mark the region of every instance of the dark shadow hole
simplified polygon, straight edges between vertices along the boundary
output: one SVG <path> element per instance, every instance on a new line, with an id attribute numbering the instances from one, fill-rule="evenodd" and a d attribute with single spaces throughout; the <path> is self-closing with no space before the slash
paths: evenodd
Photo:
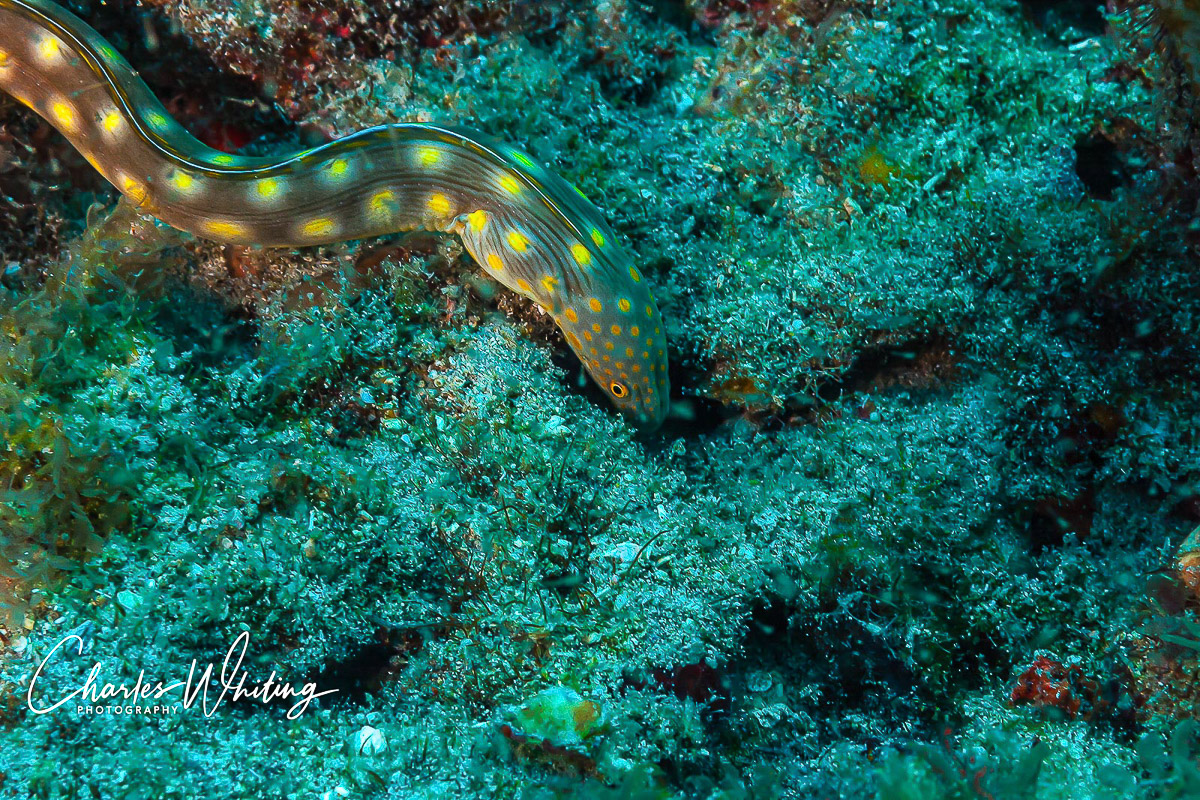
<path id="1" fill-rule="evenodd" d="M 1064 28 L 1071 27 L 1084 34 L 1093 35 L 1105 33 L 1106 25 L 1104 3 L 1100 0 L 1021 0 L 1022 5 L 1028 14 L 1039 27 L 1051 34 L 1061 33 Z"/>
<path id="2" fill-rule="evenodd" d="M 333 702 L 348 703 L 361 703 L 368 693 L 376 691 L 389 670 L 391 659 L 397 650 L 391 643 L 371 642 L 351 651 L 345 658 L 326 664 L 325 668 L 309 680 L 315 684 L 319 691 L 337 690 L 337 694 L 329 696 Z"/>
<path id="3" fill-rule="evenodd" d="M 1076 173 L 1090 196 L 1100 200 L 1111 200 L 1114 192 L 1126 182 L 1125 170 L 1115 144 L 1104 136 L 1092 135 L 1076 141 L 1074 148 L 1076 163 L 1075 167 Z"/>

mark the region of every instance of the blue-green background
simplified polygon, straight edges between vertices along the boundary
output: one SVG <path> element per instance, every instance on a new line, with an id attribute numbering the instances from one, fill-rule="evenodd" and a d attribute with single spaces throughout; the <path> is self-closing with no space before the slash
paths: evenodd
<path id="1" fill-rule="evenodd" d="M 526 148 L 593 197 L 637 256 L 667 318 L 676 412 L 661 432 L 639 435 L 590 388 L 549 320 L 483 277 L 453 241 L 411 236 L 388 254 L 374 241 L 303 251 L 231 251 L 139 224 L 64 141 L 15 102 L 0 99 L 0 588 L 0 797 L 1158 798 L 1200 796 L 1195 725 L 1200 593 L 1177 572 L 1181 544 L 1200 521 L 1200 270 L 1197 266 L 1196 3 L 1141 3 L 1108 18 L 1089 2 L 750 0 L 390 3 L 198 2 L 72 6 L 119 46 L 184 124 L 206 137 L 266 153 L 393 120 L 465 123 Z M 162 717 L 33 716 L 24 705 L 30 672 L 67 630 L 87 636 L 88 657 L 52 661 L 46 691 L 74 688 L 97 660 L 110 676 L 182 677 L 192 660 L 218 660 L 241 631 L 251 632 L 252 671 L 341 689 L 295 721 L 252 703 Z M 564 721 L 590 701 L 603 717 L 579 730 Z"/>

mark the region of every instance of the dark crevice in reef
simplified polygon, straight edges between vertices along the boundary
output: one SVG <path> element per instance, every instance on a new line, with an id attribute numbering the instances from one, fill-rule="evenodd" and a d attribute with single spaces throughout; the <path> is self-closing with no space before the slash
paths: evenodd
<path id="1" fill-rule="evenodd" d="M 1089 488 L 1072 497 L 1042 497 L 1029 504 L 1025 511 L 1027 518 L 1025 530 L 1031 555 L 1039 556 L 1050 550 L 1062 547 L 1069 533 L 1082 541 L 1087 539 L 1090 533 L 1095 512 L 1094 491 Z"/>
<path id="2" fill-rule="evenodd" d="M 422 634 L 414 629 L 380 628 L 374 641 L 349 645 L 342 658 L 327 662 L 321 670 L 307 677 L 304 681 L 315 683 L 320 691 L 337 690 L 336 694 L 329 696 L 332 703 L 357 704 L 367 700 L 367 694 L 377 692 L 385 682 L 396 677 L 407 658 L 419 651 L 424 641 Z"/>
<path id="3" fill-rule="evenodd" d="M 681 0 L 645 0 L 643 7 L 647 16 L 658 20 L 692 36 L 703 33 L 708 34 L 709 30 L 700 25 L 686 3 Z M 707 34 L 704 41 L 711 41 L 713 37 Z"/>
<path id="4" fill-rule="evenodd" d="M 177 354 L 188 354 L 190 363 L 197 367 L 212 367 L 244 360 L 258 345 L 258 327 L 253 319 L 241 318 L 217 298 L 187 283 L 176 283 L 172 288 L 168 302 L 158 305 L 153 321 L 156 330 L 173 345 Z"/>
<path id="5" fill-rule="evenodd" d="M 1120 277 L 1129 273 L 1118 267 L 1111 267 L 1098 285 L 1068 284 L 1064 278 L 1052 295 L 1048 295 L 1038 314 L 1052 314 L 1056 321 L 1056 333 L 1067 339 L 1090 359 L 1106 367 L 1114 366 L 1131 354 L 1136 354 L 1136 370 L 1140 380 L 1147 383 L 1185 378 L 1200 379 L 1200 344 L 1192 337 L 1184 335 L 1170 322 L 1170 314 L 1155 298 L 1133 296 L 1122 288 Z M 1200 274 L 1182 276 L 1177 285 L 1175 297 L 1180 303 L 1194 304 L 1200 300 Z M 1183 248 L 1181 242 L 1166 240 L 1150 245 L 1166 251 Z M 1106 427 L 1117 425 L 1117 420 L 1104 423 Z M 1028 291 L 1038 291 L 1038 287 L 1028 286 Z"/>
<path id="6" fill-rule="evenodd" d="M 0 203 L 0 268 L 4 273 L 4 287 L 17 291 L 37 283 L 33 274 L 39 265 L 44 265 L 58 258 L 62 238 L 83 226 L 78 220 L 86 207 L 85 192 L 103 192 L 108 185 L 66 141 L 38 116 L 4 94 L 0 95 Z M 28 264 L 30 268 L 22 273 L 21 267 Z"/>
<path id="7" fill-rule="evenodd" d="M 1126 352 L 1144 354 L 1139 363 L 1140 374 L 1147 381 L 1189 377 L 1200 378 L 1200 348 L 1194 338 L 1179 336 L 1161 316 L 1161 309 L 1155 308 L 1151 300 L 1125 297 L 1116 294 L 1098 293 L 1086 308 L 1089 324 L 1079 335 L 1079 339 L 1091 343 L 1102 357 L 1113 359 Z M 1188 295 L 1184 288 L 1179 299 L 1189 303 L 1198 302 L 1195 294 Z M 1193 292 L 1200 290 L 1200 278 L 1193 282 Z"/>
<path id="8" fill-rule="evenodd" d="M 691 439 L 710 435 L 727 422 L 741 415 L 741 410 L 701 396 L 686 396 L 680 392 L 683 382 L 683 370 L 676 374 L 675 363 L 671 364 L 672 396 L 672 410 L 661 430 L 661 438 L 668 443 L 679 437 Z"/>
<path id="9" fill-rule="evenodd" d="M 802 609 L 779 597 L 765 599 L 753 610 L 747 625 L 742 658 L 730 664 L 727 670 L 735 705 L 751 690 L 752 675 L 771 675 L 795 709 L 827 725 L 821 736 L 831 741 L 844 738 L 846 732 L 839 728 L 842 711 L 860 713 L 867 707 L 872 713 L 893 719 L 895 730 L 932 730 L 933 693 L 905 656 L 906 644 L 896 639 L 886 619 L 868 606 L 852 609 L 828 603 L 817 609 Z"/>
<path id="10" fill-rule="evenodd" d="M 827 402 L 835 402 L 845 393 L 882 391 L 896 387 L 912 390 L 929 390 L 938 388 L 958 376 L 960 357 L 956 349 L 946 337 L 934 335 L 911 340 L 901 344 L 881 346 L 863 351 L 837 381 L 825 385 L 817 392 L 820 399 Z"/>
<path id="11" fill-rule="evenodd" d="M 711 434 L 727 422 L 744 414 L 745 410 L 699 393 L 695 390 L 705 382 L 705 375 L 697 372 L 691 364 L 677 352 L 669 352 L 668 374 L 671 390 L 671 409 L 657 437 L 665 443 L 669 443 L 681 437 L 691 440 Z M 665 278 L 660 278 L 660 283 L 665 282 Z"/>
<path id="12" fill-rule="evenodd" d="M 1103 0 L 1020 0 L 1026 14 L 1041 28 L 1051 35 L 1059 36 L 1069 27 L 1088 35 L 1098 35 L 1104 33 L 1106 25 Z"/>
<path id="13" fill-rule="evenodd" d="M 336 690 L 337 696 L 342 702 L 351 703 L 362 702 L 368 693 L 377 689 L 390 665 L 395 650 L 387 644 L 373 642 L 356 648 L 341 660 L 329 664 L 312 679 L 323 691 Z"/>
<path id="14" fill-rule="evenodd" d="M 1111 200 L 1115 192 L 1128 182 L 1128 175 L 1117 146 L 1112 140 L 1102 135 L 1096 134 L 1078 139 L 1074 144 L 1075 162 L 1075 171 L 1090 197 L 1101 200 Z"/>
<path id="15" fill-rule="evenodd" d="M 597 81 L 604 96 L 617 103 L 641 107 L 647 106 L 658 94 L 667 80 L 667 72 L 651 60 L 647 58 L 647 64 L 630 65 L 598 60 L 595 66 Z M 663 62 L 667 62 L 674 56 L 673 45 L 665 45 L 654 55 Z"/>

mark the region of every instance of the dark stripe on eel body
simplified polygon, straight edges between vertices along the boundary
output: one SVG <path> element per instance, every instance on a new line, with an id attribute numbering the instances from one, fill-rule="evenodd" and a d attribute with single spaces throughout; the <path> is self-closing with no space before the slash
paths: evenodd
<path id="1" fill-rule="evenodd" d="M 596 208 L 574 187 L 520 151 L 468 129 L 420 123 L 393 124 L 367 129 L 314 149 L 275 158 L 253 158 L 219 152 L 201 143 L 176 122 L 119 54 L 89 26 L 50 0 L 0 0 L 0 88 L 40 114 L 72 142 L 97 170 L 140 209 L 181 230 L 224 243 L 299 246 L 370 237 L 418 228 L 457 233 L 474 259 L 503 285 L 537 302 L 551 314 L 588 372 L 616 406 L 637 422 L 653 427 L 661 423 L 668 406 L 666 343 L 657 306 L 645 281 Z"/>

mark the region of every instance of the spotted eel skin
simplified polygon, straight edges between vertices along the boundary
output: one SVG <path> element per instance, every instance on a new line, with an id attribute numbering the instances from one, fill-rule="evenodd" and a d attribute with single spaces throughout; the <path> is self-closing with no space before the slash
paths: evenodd
<path id="1" fill-rule="evenodd" d="M 391 124 L 366 129 L 311 150 L 267 158 L 230 155 L 205 146 L 173 119 L 117 51 L 87 24 L 49 0 L 0 0 L 0 88 L 42 116 L 68 139 L 102 175 L 140 209 L 177 228 L 218 242 L 278 246 L 312 245 L 418 229 L 456 233 L 481 267 L 506 287 L 534 301 L 552 316 L 589 374 L 624 414 L 645 427 L 658 427 L 667 413 L 669 388 L 663 322 L 648 284 L 594 205 L 574 187 L 520 151 L 467 129 L 429 124 Z"/>

